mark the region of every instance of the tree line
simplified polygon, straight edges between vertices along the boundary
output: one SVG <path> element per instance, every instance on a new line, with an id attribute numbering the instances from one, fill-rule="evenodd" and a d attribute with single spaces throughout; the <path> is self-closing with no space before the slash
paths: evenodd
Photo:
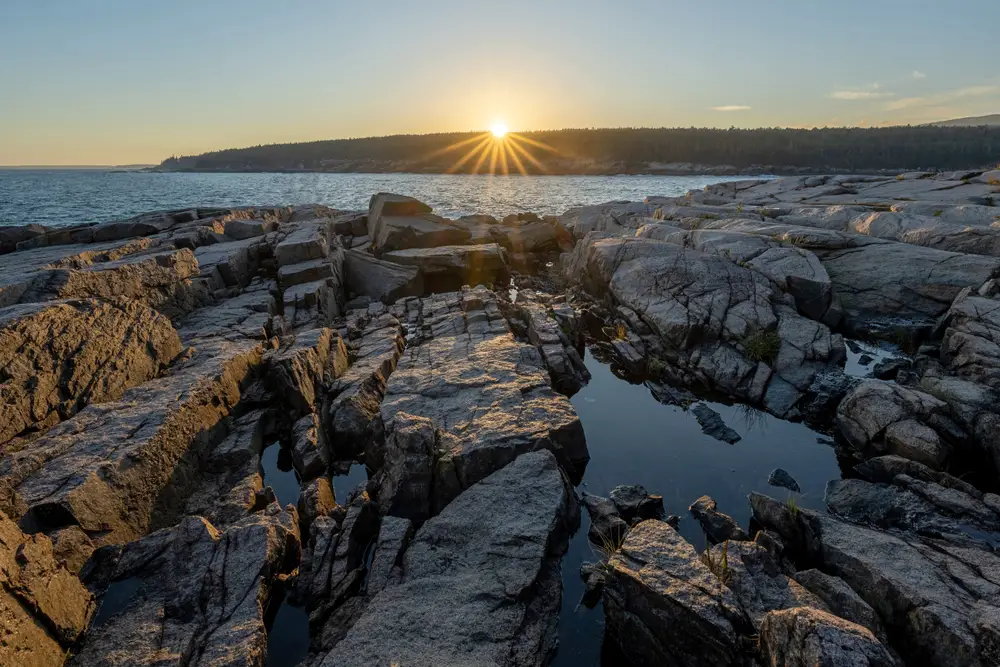
<path id="1" fill-rule="evenodd" d="M 586 165 L 623 171 L 649 171 L 651 163 L 691 163 L 697 165 L 728 165 L 738 169 L 761 167 L 849 171 L 952 169 L 971 169 L 994 166 L 1000 161 L 1000 127 L 897 126 L 880 128 L 756 129 L 654 128 L 572 129 L 518 133 L 507 137 L 536 159 L 538 164 L 522 157 L 521 163 L 527 171 L 564 173 L 587 169 Z M 480 133 L 468 132 L 344 139 L 255 146 L 166 159 L 160 167 L 169 170 L 363 170 L 472 171 L 477 160 L 470 159 L 454 170 L 456 163 L 479 143 Z"/>

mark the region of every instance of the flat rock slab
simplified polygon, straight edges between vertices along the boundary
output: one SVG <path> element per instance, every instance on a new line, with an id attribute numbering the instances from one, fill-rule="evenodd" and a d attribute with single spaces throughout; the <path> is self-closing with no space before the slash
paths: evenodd
<path id="1" fill-rule="evenodd" d="M 169 320 L 141 302 L 123 300 L 107 301 L 88 299 L 15 305 L 0 309 L 0 402 L 4 416 L 0 423 L 0 446 L 27 430 L 42 430 L 71 416 L 90 403 L 118 399 L 126 389 L 156 377 L 181 351 L 181 342 Z"/>
<path id="2" fill-rule="evenodd" d="M 202 345 L 190 359 L 174 367 L 168 375 L 127 391 L 119 401 L 92 405 L 20 451 L 0 461 L 0 487 L 5 489 L 8 514 L 22 517 L 23 524 L 49 529 L 75 524 L 80 526 L 99 545 L 126 541 L 143 536 L 159 521 L 171 521 L 178 515 L 197 478 L 202 452 L 228 432 L 226 420 L 260 363 L 262 352 L 260 343 L 219 341 Z"/>
<path id="3" fill-rule="evenodd" d="M 159 531 L 124 547 L 111 576 L 112 584 L 132 581 L 135 585 L 131 596 L 117 602 L 120 608 L 105 611 L 101 624 L 91 630 L 75 658 L 76 664 L 98 667 L 124 667 L 139 664 L 184 664 L 201 667 L 221 667 L 225 665 L 263 665 L 268 651 L 264 614 L 279 574 L 289 571 L 299 559 L 298 521 L 294 511 L 283 511 L 274 503 L 265 510 L 240 521 L 222 532 L 200 517 L 188 517 L 175 527 Z"/>
<path id="4" fill-rule="evenodd" d="M 514 340 L 491 292 L 482 288 L 407 302 L 410 332 L 421 342 L 409 346 L 389 380 L 381 411 L 384 440 L 381 451 L 374 452 L 373 468 L 385 467 L 380 502 L 386 511 L 415 519 L 425 519 L 465 489 L 514 460 L 518 455 L 538 449 L 550 449 L 569 472 L 579 468 L 589 458 L 582 426 L 568 398 L 553 392 L 545 365 L 535 347 Z"/>
<path id="5" fill-rule="evenodd" d="M 348 633 L 317 665 L 324 667 L 344 667 L 397 664 L 418 667 L 472 665 L 545 665 L 554 651 L 561 591 L 559 558 L 574 524 L 574 497 L 551 453 L 543 451 L 526 454 L 466 490 L 436 517 L 421 526 L 403 557 L 401 582 L 382 589 Z"/>

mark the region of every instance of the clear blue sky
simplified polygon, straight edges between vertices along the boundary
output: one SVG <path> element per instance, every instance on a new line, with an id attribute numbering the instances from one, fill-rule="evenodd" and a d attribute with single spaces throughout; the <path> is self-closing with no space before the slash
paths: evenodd
<path id="1" fill-rule="evenodd" d="M 1000 0 L 562 0 L 462 0 L 0 0 L 0 164 L 114 164 L 156 162 L 167 156 L 262 143 L 387 134 L 482 129 L 501 119 L 516 130 L 609 126 L 801 126 L 916 123 L 952 117 L 1000 112 Z"/>

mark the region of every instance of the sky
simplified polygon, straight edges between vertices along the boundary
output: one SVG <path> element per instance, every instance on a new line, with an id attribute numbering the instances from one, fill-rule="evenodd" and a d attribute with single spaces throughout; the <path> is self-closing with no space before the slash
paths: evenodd
<path id="1" fill-rule="evenodd" d="M 494 2 L 479 0 L 0 0 L 0 165 L 154 164 L 167 157 L 249 145 L 403 133 L 480 130 L 502 121 L 514 130 L 632 126 L 799 127 L 919 123 L 1000 112 L 1000 0 L 506 0 Z"/>

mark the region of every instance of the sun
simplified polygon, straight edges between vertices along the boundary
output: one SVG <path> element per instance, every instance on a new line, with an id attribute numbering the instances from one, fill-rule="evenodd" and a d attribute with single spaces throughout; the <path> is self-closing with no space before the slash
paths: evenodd
<path id="1" fill-rule="evenodd" d="M 501 139 L 505 137 L 508 132 L 508 128 L 507 125 L 501 122 L 497 122 L 491 126 L 490 130 L 493 136 L 497 139 Z"/>

